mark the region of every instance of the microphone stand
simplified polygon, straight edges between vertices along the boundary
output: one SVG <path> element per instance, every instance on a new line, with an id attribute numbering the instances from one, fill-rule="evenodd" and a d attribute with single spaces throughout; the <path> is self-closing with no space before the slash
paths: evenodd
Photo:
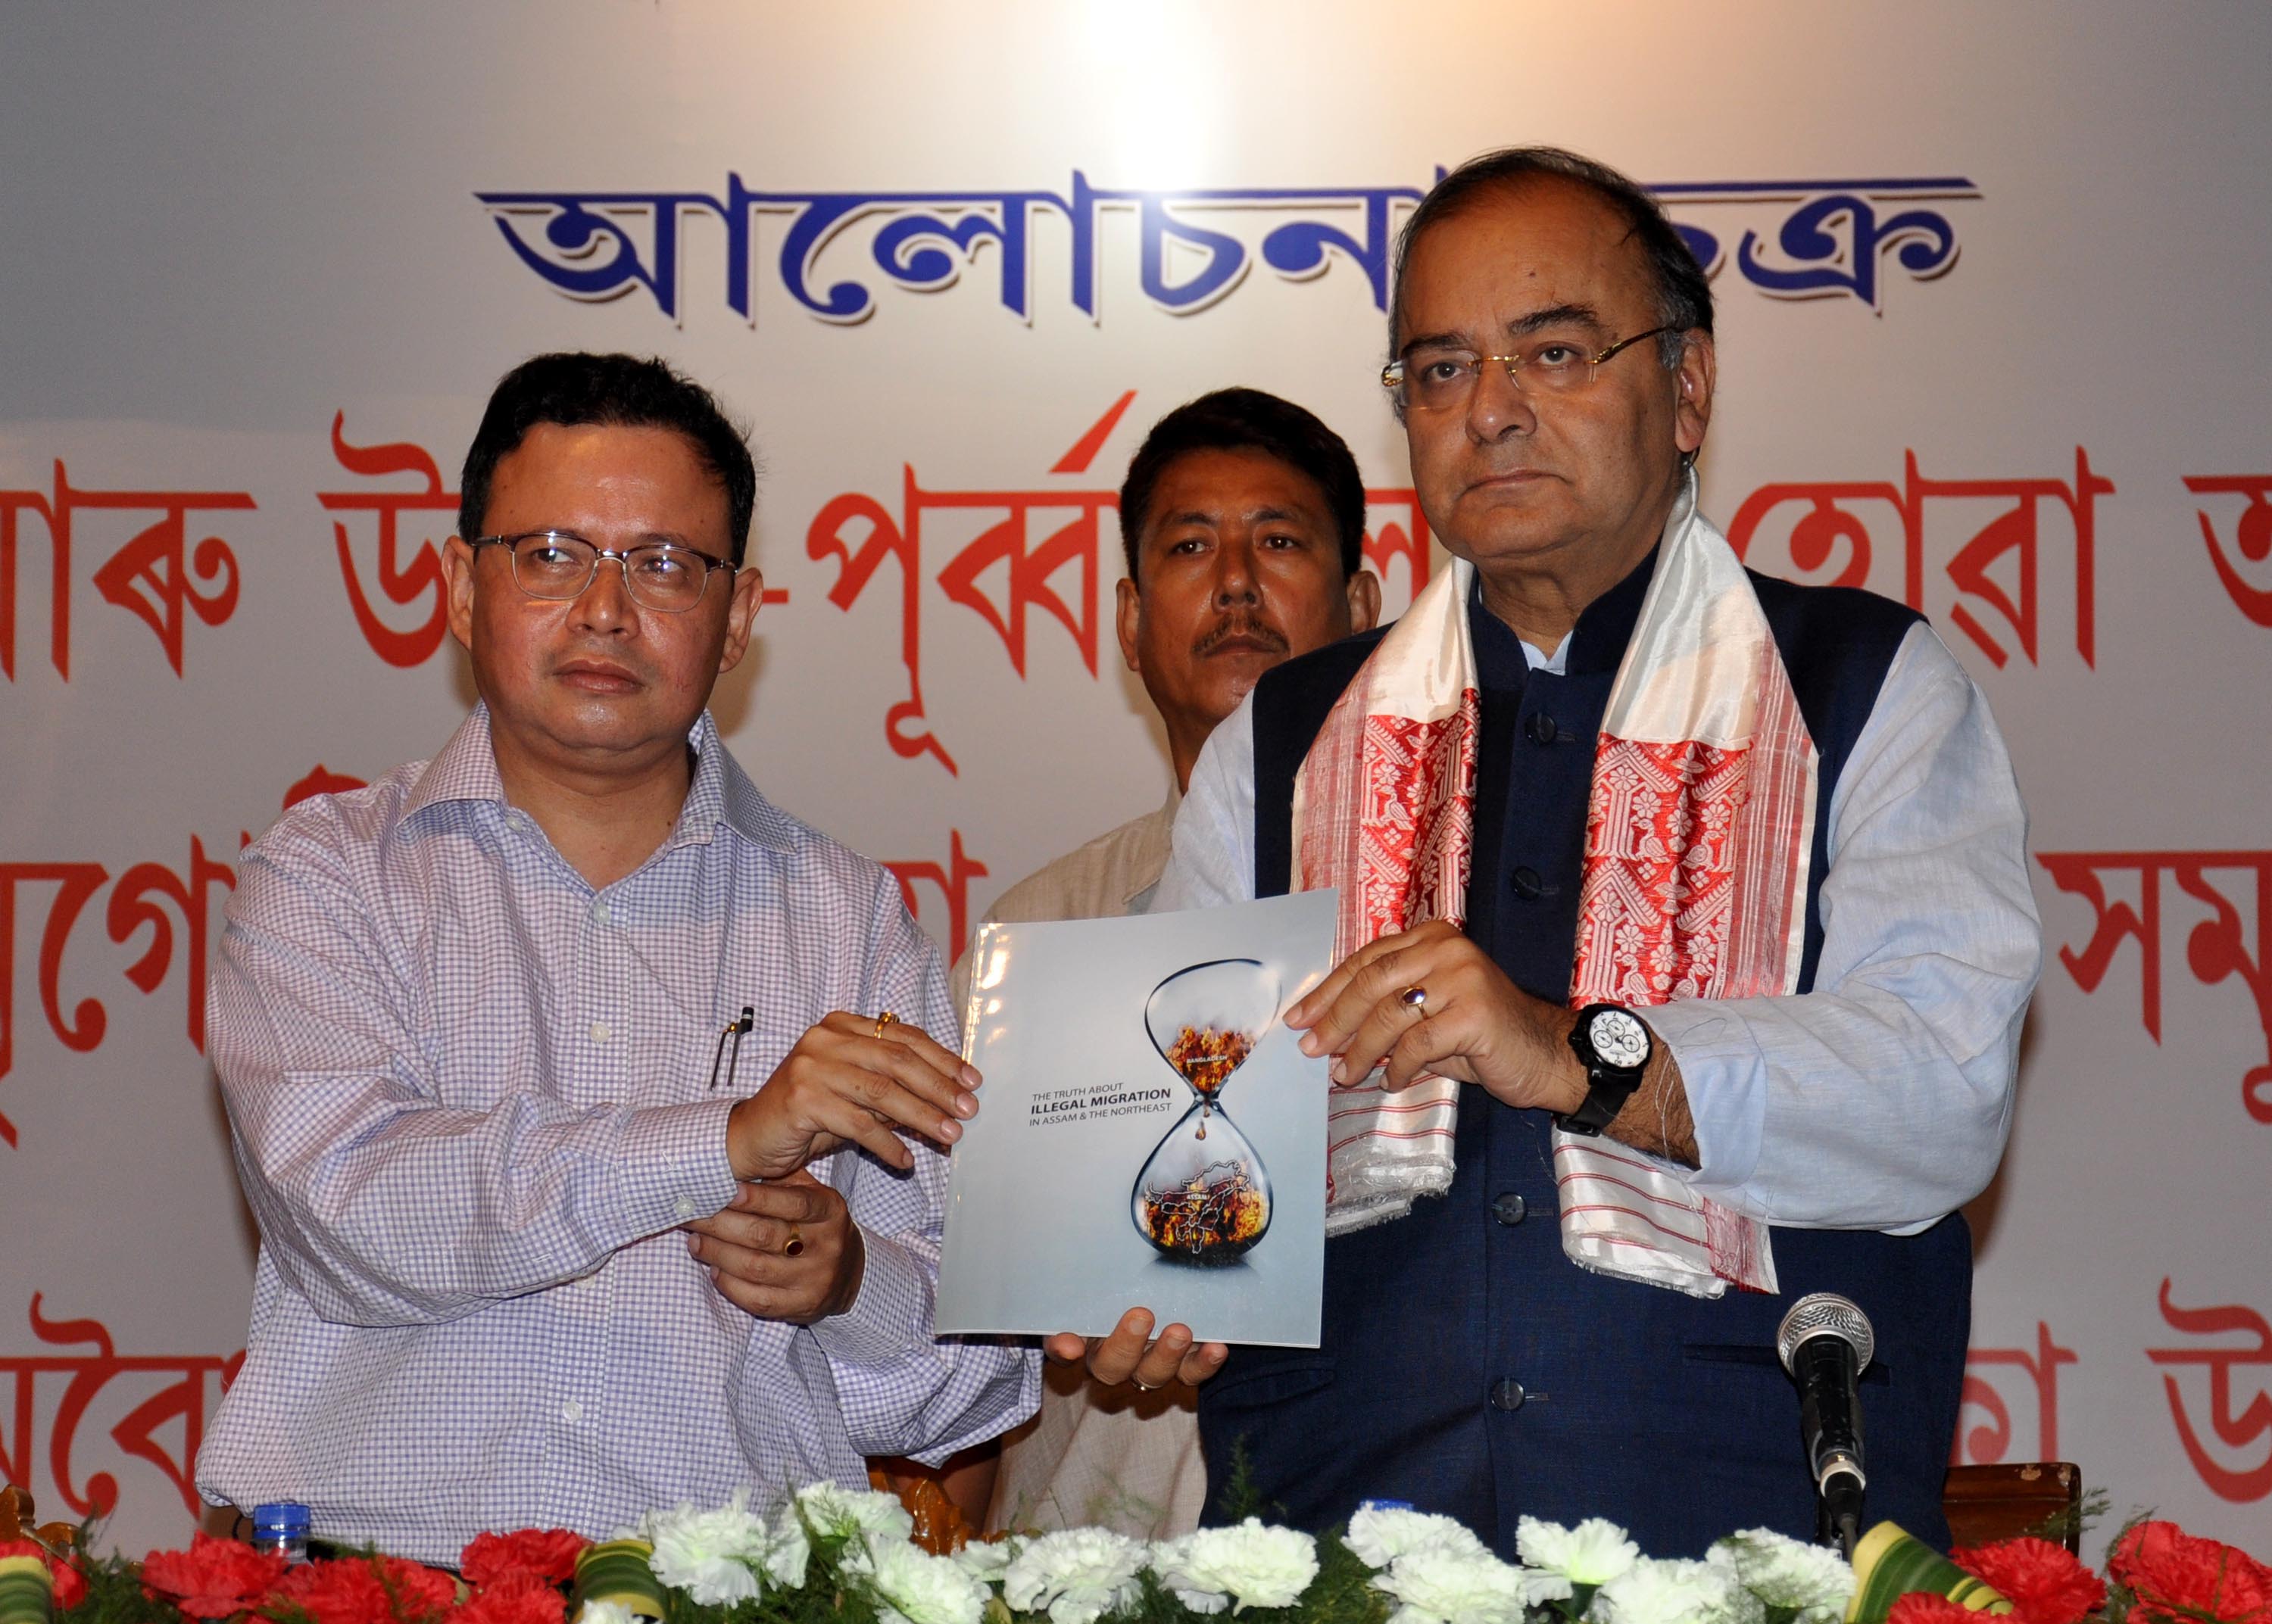
<path id="1" fill-rule="evenodd" d="M 1864 1497 L 1862 1481 L 1848 1471 L 1834 1471 L 1818 1490 L 1818 1528 L 1816 1544 L 1827 1547 L 1835 1546 L 1850 1563 L 1858 1538 Z"/>

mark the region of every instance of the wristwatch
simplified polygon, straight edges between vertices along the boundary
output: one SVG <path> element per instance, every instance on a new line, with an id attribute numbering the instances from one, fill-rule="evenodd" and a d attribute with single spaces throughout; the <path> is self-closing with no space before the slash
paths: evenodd
<path id="1" fill-rule="evenodd" d="M 1641 1080 L 1655 1051 L 1651 1030 L 1628 1009 L 1617 1003 L 1596 1002 L 1581 1008 L 1567 1040 L 1589 1076 L 1589 1093 L 1576 1111 L 1555 1115 L 1555 1125 L 1567 1133 L 1595 1137 L 1616 1117 Z"/>

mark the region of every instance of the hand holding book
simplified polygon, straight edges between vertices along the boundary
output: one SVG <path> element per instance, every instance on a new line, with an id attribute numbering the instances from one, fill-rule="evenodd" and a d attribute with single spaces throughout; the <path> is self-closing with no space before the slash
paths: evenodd
<path id="1" fill-rule="evenodd" d="M 1149 1391 L 1178 1381 L 1194 1387 L 1216 1374 L 1228 1357 L 1228 1345 L 1219 1342 L 1194 1343 L 1191 1328 L 1179 1322 L 1168 1325 L 1153 1339 L 1154 1315 L 1148 1308 L 1131 1307 L 1109 1336 L 1085 1339 L 1075 1333 L 1058 1333 L 1045 1339 L 1044 1349 L 1050 1357 L 1066 1364 L 1085 1360 L 1091 1377 L 1110 1387 L 1130 1382 Z"/>

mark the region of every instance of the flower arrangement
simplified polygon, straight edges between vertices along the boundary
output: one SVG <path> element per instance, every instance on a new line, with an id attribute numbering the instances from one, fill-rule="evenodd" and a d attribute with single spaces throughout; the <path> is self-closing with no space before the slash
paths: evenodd
<path id="1" fill-rule="evenodd" d="M 2272 1571 L 2240 1551 L 2152 1520 L 2131 1525 L 2115 1541 L 2103 1579 L 2056 1543 L 2024 1537 L 1943 1557 L 1884 1523 L 1857 1550 L 1857 1564 L 1763 1529 L 1729 1535 L 1699 1561 L 1650 1559 L 1614 1523 L 1592 1518 L 1570 1527 L 1523 1518 L 1511 1563 L 1455 1520 L 1399 1507 L 1367 1505 L 1341 1531 L 1321 1537 L 1248 1520 L 1151 1544 L 1097 1528 L 1005 1538 L 938 1555 L 915 1542 L 913 1519 L 893 1494 L 813 1485 L 761 1513 L 739 1496 L 724 1506 L 654 1512 L 615 1539 L 595 1543 L 561 1530 L 480 1535 L 463 1550 L 457 1574 L 370 1552 L 301 1564 L 200 1533 L 187 1550 L 94 1559 L 54 1525 L 0 1542 L 0 1624 L 1180 1624 L 1224 1614 L 1254 1624 L 1918 1624 L 2002 1615 L 2033 1624 L 2272 1624 Z"/>
<path id="2" fill-rule="evenodd" d="M 2112 1624 L 2272 1624 L 2272 1570 L 2234 1547 L 2189 1535 L 2166 1521 L 2141 1521 L 2125 1529 L 2112 1543 L 2103 1580 L 2058 1544 L 2026 1536 L 1950 1554 L 1953 1565 L 1988 1589 L 2016 1624 L 2083 1624 L 2102 1619 Z M 1894 1598 L 1880 1616 L 1889 1624 L 1941 1624 L 1976 1620 L 1980 1614 L 1942 1595 L 1912 1591 Z"/>

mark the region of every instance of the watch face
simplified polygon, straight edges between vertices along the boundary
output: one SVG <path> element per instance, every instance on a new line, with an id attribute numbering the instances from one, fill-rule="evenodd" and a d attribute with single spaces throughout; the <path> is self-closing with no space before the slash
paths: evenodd
<path id="1" fill-rule="evenodd" d="M 1636 1069 L 1647 1064 L 1651 1045 L 1647 1029 L 1636 1017 L 1622 1009 L 1596 1012 L 1588 1024 L 1588 1039 L 1596 1055 L 1607 1065 L 1620 1069 Z"/>

